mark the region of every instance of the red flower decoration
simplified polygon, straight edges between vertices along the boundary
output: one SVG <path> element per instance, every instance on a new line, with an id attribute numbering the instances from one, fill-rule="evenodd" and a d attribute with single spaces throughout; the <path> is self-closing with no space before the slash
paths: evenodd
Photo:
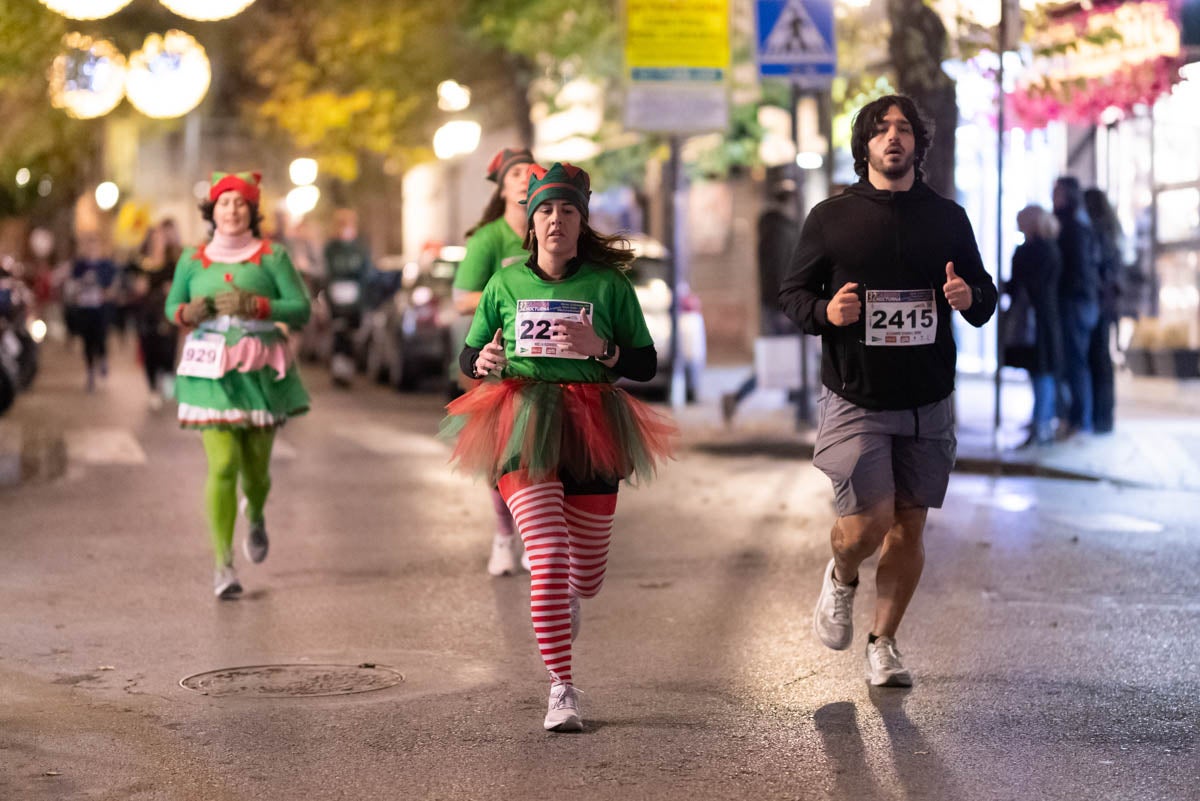
<path id="1" fill-rule="evenodd" d="M 224 280 L 227 282 L 232 283 L 234 279 L 233 280 L 233 275 L 230 273 L 226 273 L 224 276 Z"/>

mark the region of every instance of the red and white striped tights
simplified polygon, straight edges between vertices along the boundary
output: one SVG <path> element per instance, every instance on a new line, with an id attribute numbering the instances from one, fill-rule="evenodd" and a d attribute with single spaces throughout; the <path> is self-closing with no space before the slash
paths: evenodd
<path id="1" fill-rule="evenodd" d="M 555 480 L 532 484 L 524 470 L 507 474 L 500 479 L 499 486 L 516 523 L 531 564 L 531 615 L 534 631 L 543 660 L 553 681 L 572 684 L 571 665 L 572 653 L 569 597 L 592 598 L 600 591 L 604 578 L 617 498 L 617 494 L 565 495 L 563 482 Z"/>

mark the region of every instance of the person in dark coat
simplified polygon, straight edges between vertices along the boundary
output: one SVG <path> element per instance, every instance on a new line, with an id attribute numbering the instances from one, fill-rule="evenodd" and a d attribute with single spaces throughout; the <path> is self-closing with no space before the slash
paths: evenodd
<path id="1" fill-rule="evenodd" d="M 1006 287 L 1012 303 L 1007 314 L 1017 318 L 1016 323 L 1005 330 L 1026 329 L 1026 315 L 1032 318 L 1032 339 L 1006 341 L 1005 364 L 1028 369 L 1034 395 L 1034 406 L 1029 438 L 1025 445 L 1053 443 L 1057 384 L 1063 361 L 1063 355 L 1058 290 L 1062 269 L 1061 258 L 1057 247 L 1058 223 L 1055 217 L 1040 206 L 1029 205 L 1017 214 L 1017 225 L 1025 239 L 1012 256 L 1012 276 Z"/>
<path id="2" fill-rule="evenodd" d="M 760 310 L 760 334 L 765 337 L 798 334 L 798 329 L 778 307 L 779 289 L 799 238 L 799 226 L 795 218 L 796 196 L 796 184 L 790 179 L 783 179 L 772 193 L 771 202 L 759 217 L 757 227 L 758 242 L 757 251 L 757 264 L 759 276 Z M 757 389 L 757 376 L 753 372 L 735 392 L 723 395 L 721 401 L 722 414 L 726 425 L 731 422 L 738 405 Z"/>
<path id="3" fill-rule="evenodd" d="M 1097 433 L 1112 432 L 1114 425 L 1115 393 L 1114 371 L 1111 350 L 1112 332 L 1119 317 L 1122 292 L 1121 278 L 1124 266 L 1123 257 L 1124 236 L 1119 221 L 1104 192 L 1096 187 L 1084 191 L 1084 205 L 1097 239 L 1099 258 L 1099 321 L 1089 341 L 1088 359 L 1092 380 L 1093 402 L 1093 430 Z"/>
<path id="4" fill-rule="evenodd" d="M 1061 228 L 1057 240 L 1063 265 L 1059 288 L 1059 301 L 1063 332 L 1064 360 L 1063 379 L 1069 400 L 1065 410 L 1060 409 L 1060 418 L 1067 417 L 1066 436 L 1079 432 L 1090 433 L 1093 429 L 1094 408 L 1091 370 L 1088 359 L 1089 344 L 1100 317 L 1100 273 L 1095 234 L 1083 208 L 1082 191 L 1078 180 L 1071 176 L 1063 176 L 1056 181 L 1053 191 L 1054 212 Z"/>

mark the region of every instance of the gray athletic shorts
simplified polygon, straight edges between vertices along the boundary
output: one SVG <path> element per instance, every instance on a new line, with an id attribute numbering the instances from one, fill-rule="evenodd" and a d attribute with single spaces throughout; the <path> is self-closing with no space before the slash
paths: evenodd
<path id="1" fill-rule="evenodd" d="M 839 516 L 856 514 L 894 494 L 898 502 L 928 508 L 941 508 L 956 455 L 952 395 L 940 401 L 914 409 L 878 411 L 857 406 L 824 387 L 819 402 L 819 424 L 812 463 L 829 477 L 835 490 L 835 504 Z"/>

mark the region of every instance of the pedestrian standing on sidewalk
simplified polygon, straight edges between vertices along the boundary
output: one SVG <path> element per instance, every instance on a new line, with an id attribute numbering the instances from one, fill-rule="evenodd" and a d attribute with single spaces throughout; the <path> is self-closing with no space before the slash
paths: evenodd
<path id="1" fill-rule="evenodd" d="M 525 264 L 496 272 L 483 291 L 459 363 L 471 378 L 493 376 L 450 404 L 442 433 L 458 437 L 453 456 L 460 469 L 478 473 L 496 482 L 516 522 L 531 563 L 531 617 L 540 652 L 552 682 L 544 728 L 553 731 L 581 731 L 583 726 L 572 671 L 572 644 L 580 627 L 580 599 L 595 597 L 604 579 L 620 479 L 648 478 L 657 463 L 669 455 L 675 425 L 613 384 L 619 376 L 642 382 L 654 377 L 658 358 L 634 289 L 623 272 L 634 254 L 618 237 L 601 236 L 587 225 L 590 176 L 574 165 L 555 163 L 549 170 L 533 165 L 528 185 L 526 206 L 530 229 L 524 242 L 531 255 Z"/>
<path id="2" fill-rule="evenodd" d="M 1112 355 L 1113 333 L 1120 314 L 1124 265 L 1124 234 L 1119 220 L 1103 190 L 1094 187 L 1083 191 L 1084 205 L 1097 241 L 1099 288 L 1099 319 L 1089 341 L 1088 362 L 1091 377 L 1093 404 L 1093 432 L 1100 434 L 1113 432 L 1115 416 L 1115 379 Z"/>
<path id="3" fill-rule="evenodd" d="M 770 337 L 796 335 L 797 331 L 794 325 L 779 308 L 778 296 L 783 276 L 788 267 L 799 236 L 799 229 L 795 216 L 797 195 L 795 182 L 791 178 L 780 181 L 772 194 L 771 202 L 758 219 L 757 232 L 757 262 L 761 303 L 759 320 L 761 337 Z M 739 404 L 757 389 L 757 375 L 753 372 L 734 392 L 723 395 L 721 399 L 722 418 L 727 426 L 731 423 Z"/>
<path id="4" fill-rule="evenodd" d="M 309 400 L 287 346 L 287 335 L 277 323 L 297 329 L 308 320 L 311 306 L 305 285 L 282 247 L 260 238 L 260 173 L 214 173 L 207 200 L 200 205 L 202 217 L 214 227 L 209 243 L 183 252 L 165 306 L 166 316 L 188 332 L 177 372 L 178 417 L 182 427 L 200 430 L 208 462 L 205 502 L 216 566 L 214 594 L 223 600 L 243 591 L 233 566 L 233 538 L 237 512 L 237 485 L 240 477 L 244 500 L 242 508 L 251 528 L 243 550 L 252 563 L 265 560 L 269 546 L 263 510 L 271 487 L 269 465 L 276 429 L 288 419 L 308 412 Z"/>
<path id="5" fill-rule="evenodd" d="M 823 644 L 838 651 L 849 647 L 853 638 L 853 603 L 861 564 L 879 550 L 876 578 L 877 601 L 866 648 L 867 681 L 876 686 L 911 686 L 912 678 L 896 645 L 897 630 L 921 576 L 924 560 L 923 535 L 928 509 L 942 506 L 956 452 L 953 409 L 956 351 L 950 316 L 957 310 L 972 326 L 981 327 L 994 312 L 998 292 L 984 269 L 966 211 L 926 186 L 921 170 L 933 133 L 910 97 L 891 94 L 863 106 L 853 121 L 851 147 L 859 183 L 817 205 L 805 220 L 795 257 L 780 292 L 780 306 L 804 332 L 822 336 L 820 419 L 813 462 L 832 480 L 838 517 L 831 532 L 833 557 L 826 566 L 814 615 L 814 631 Z"/>
<path id="6" fill-rule="evenodd" d="M 1063 439 L 1078 433 L 1091 433 L 1094 429 L 1094 406 L 1093 381 L 1089 357 L 1089 348 L 1093 334 L 1100 320 L 1100 255 L 1095 233 L 1083 205 L 1082 189 L 1078 180 L 1072 176 L 1062 176 L 1056 180 L 1052 196 L 1055 215 L 1060 225 L 1058 244 L 1062 262 L 1062 274 L 1059 290 L 1060 311 L 1063 330 L 1064 361 L 1063 380 L 1060 384 L 1060 420 L 1065 419 L 1067 424 L 1061 428 Z"/>
<path id="7" fill-rule="evenodd" d="M 1025 241 L 1015 249 L 1012 260 L 1012 277 L 1005 287 L 1012 301 L 1006 315 L 1029 315 L 1032 319 L 1032 337 L 1026 345 L 1005 348 L 1005 365 L 1027 369 L 1035 398 L 1029 437 L 1021 447 L 1054 443 L 1057 387 L 1063 359 L 1058 296 L 1061 268 L 1061 261 L 1057 247 L 1058 224 L 1056 218 L 1041 206 L 1029 205 L 1017 213 L 1017 226 Z M 1018 326 L 1027 326 L 1028 320 L 1022 320 Z"/>
<path id="8" fill-rule="evenodd" d="M 466 253 L 455 274 L 453 292 L 454 305 L 460 317 L 455 329 L 455 343 L 462 343 L 488 280 L 501 269 L 522 266 L 530 256 L 523 243 L 528 230 L 526 209 L 523 204 L 528 184 L 529 170 L 534 161 L 531 151 L 523 148 L 504 148 L 493 156 L 487 167 L 487 179 L 497 185 L 479 221 L 466 235 Z M 513 575 L 516 571 L 520 546 L 514 521 L 498 489 L 492 487 L 491 497 L 495 518 L 495 527 L 487 570 L 491 576 Z M 455 364 L 452 369 L 461 387 L 466 391 L 480 382 L 462 374 Z M 528 557 L 521 553 L 520 564 L 529 570 Z"/>

